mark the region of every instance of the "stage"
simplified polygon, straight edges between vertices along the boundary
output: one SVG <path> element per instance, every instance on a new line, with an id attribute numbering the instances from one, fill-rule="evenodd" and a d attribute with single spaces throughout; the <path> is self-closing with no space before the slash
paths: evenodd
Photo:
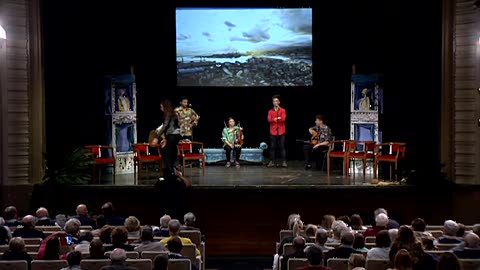
<path id="1" fill-rule="evenodd" d="M 288 161 L 288 168 L 267 168 L 264 164 L 243 162 L 240 167 L 225 167 L 225 162 L 220 162 L 206 165 L 206 171 L 204 176 L 198 165 L 192 168 L 187 168 L 185 172 L 185 176 L 191 183 L 192 187 L 203 188 L 237 188 L 241 187 L 272 188 L 293 188 L 300 187 L 331 186 L 366 186 L 370 185 L 373 178 L 373 174 L 370 166 L 364 178 L 361 169 L 354 173 L 352 168 L 348 177 L 342 176 L 341 168 L 336 164 L 332 165 L 331 177 L 327 175 L 326 169 L 314 168 L 306 170 L 303 161 Z M 159 175 L 158 168 L 150 167 L 142 171 L 142 177 L 139 179 L 137 174 L 130 173 L 126 174 L 117 174 L 114 185 L 119 186 L 127 186 L 131 185 L 148 186 L 155 184 L 161 176 Z M 100 180 L 100 184 L 109 185 L 113 185 L 112 176 L 104 174 Z M 397 185 L 399 182 L 389 181 L 385 181 L 383 184 Z"/>

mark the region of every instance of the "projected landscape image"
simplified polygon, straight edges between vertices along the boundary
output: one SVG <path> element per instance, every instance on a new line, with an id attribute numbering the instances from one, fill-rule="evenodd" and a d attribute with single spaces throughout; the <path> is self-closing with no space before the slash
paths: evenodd
<path id="1" fill-rule="evenodd" d="M 189 9 L 176 9 L 177 78 L 177 85 L 182 86 L 307 86 L 313 84 L 312 76 L 312 10 L 308 8 L 238 9 Z"/>

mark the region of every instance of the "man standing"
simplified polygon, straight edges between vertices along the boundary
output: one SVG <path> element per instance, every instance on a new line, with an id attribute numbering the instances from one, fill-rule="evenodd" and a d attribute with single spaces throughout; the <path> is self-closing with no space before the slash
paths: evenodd
<path id="1" fill-rule="evenodd" d="M 286 110 L 280 106 L 280 99 L 279 95 L 274 95 L 272 98 L 273 105 L 274 107 L 268 111 L 268 116 L 267 118 L 270 125 L 270 139 L 271 143 L 270 154 L 270 161 L 266 167 L 280 166 L 276 161 L 281 161 L 281 167 L 287 167 L 286 159 L 285 140 L 285 134 L 286 130 L 285 126 L 286 116 Z"/>
<path id="2" fill-rule="evenodd" d="M 180 130 L 181 140 L 193 140 L 192 128 L 198 125 L 198 121 L 200 117 L 192 108 L 187 97 L 181 97 L 180 102 L 180 106 L 174 109 L 179 118 Z"/>

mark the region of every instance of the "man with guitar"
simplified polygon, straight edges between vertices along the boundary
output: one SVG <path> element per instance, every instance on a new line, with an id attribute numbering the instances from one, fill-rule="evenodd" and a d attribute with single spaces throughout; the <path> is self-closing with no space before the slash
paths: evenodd
<path id="1" fill-rule="evenodd" d="M 319 154 L 325 151 L 328 151 L 330 141 L 332 140 L 332 133 L 330 128 L 324 122 L 324 117 L 321 115 L 316 115 L 315 125 L 308 130 L 311 135 L 310 142 L 305 144 L 303 148 L 306 165 L 305 164 L 305 169 L 309 169 L 312 167 L 311 162 L 314 156 L 319 156 Z"/>
<path id="2" fill-rule="evenodd" d="M 236 167 L 240 167 L 240 163 L 239 163 L 241 151 L 241 146 L 242 148 L 244 138 L 243 133 L 243 128 L 238 125 L 235 125 L 235 121 L 231 116 L 228 120 L 228 126 L 226 125 L 222 132 L 222 140 L 224 144 L 223 146 L 226 152 L 226 167 L 229 167 L 234 163 Z M 231 160 L 231 154 L 233 150 L 234 160 Z"/>
<path id="3" fill-rule="evenodd" d="M 191 107 L 191 103 L 190 105 L 187 97 L 180 97 L 180 106 L 174 109 L 179 118 L 180 130 L 181 140 L 188 140 L 193 141 L 193 136 L 192 127 L 197 126 L 200 117 Z"/>

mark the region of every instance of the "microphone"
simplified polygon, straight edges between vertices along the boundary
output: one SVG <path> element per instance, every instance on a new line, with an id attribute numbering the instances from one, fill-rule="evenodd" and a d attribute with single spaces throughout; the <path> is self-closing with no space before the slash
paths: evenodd
<path id="1" fill-rule="evenodd" d="M 192 107 L 192 104 L 190 103 L 189 102 L 188 107 Z"/>

